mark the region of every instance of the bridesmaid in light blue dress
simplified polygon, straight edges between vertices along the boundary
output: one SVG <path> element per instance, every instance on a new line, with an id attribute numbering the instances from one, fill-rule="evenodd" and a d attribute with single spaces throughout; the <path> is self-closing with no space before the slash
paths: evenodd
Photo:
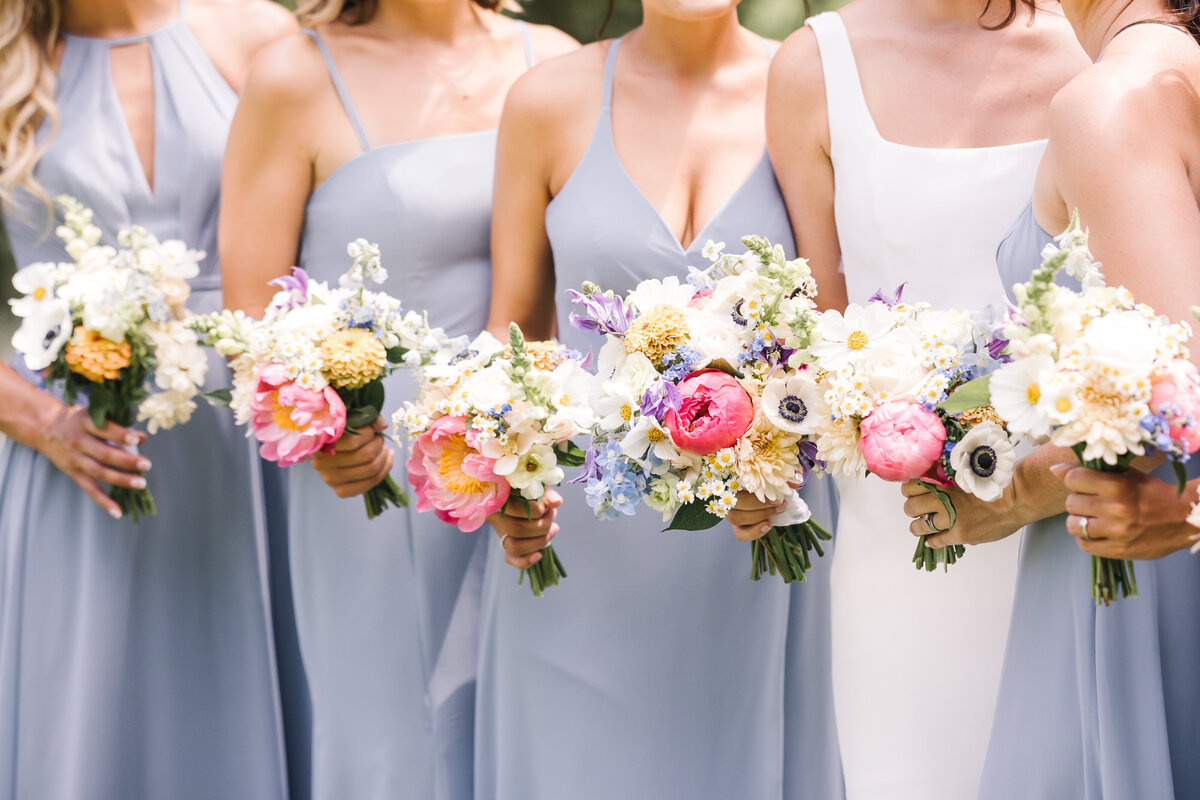
<path id="1" fill-rule="evenodd" d="M 1176 499 L 1170 467 L 1147 476 L 1094 475 L 1078 466 L 1069 450 L 1045 446 L 1020 460 L 1008 501 L 994 506 L 957 498 L 959 521 L 1022 516 L 1029 525 L 1022 539 L 1015 600 L 996 713 L 979 795 L 986 800 L 1167 800 L 1200 797 L 1199 685 L 1194 676 L 1200 660 L 1200 631 L 1190 611 L 1200 605 L 1200 562 L 1187 553 L 1186 525 L 1159 525 L 1164 508 L 1183 518 L 1198 486 L 1193 479 L 1183 500 Z M 1174 319 L 1185 319 L 1200 290 L 1194 255 L 1200 251 L 1200 196 L 1193 179 L 1200 162 L 1193 121 L 1200 115 L 1200 49 L 1195 42 L 1196 14 L 1181 3 L 1063 2 L 1061 6 L 1094 64 L 1062 89 L 1050 107 L 1050 138 L 1029 203 L 998 250 L 998 268 L 1006 287 L 1029 279 L 1054 231 L 1065 229 L 1074 209 L 1091 233 L 1090 246 L 1110 283 L 1126 285 L 1137 298 Z M 1138 595 L 1097 608 L 1090 596 L 1089 554 L 1136 560 Z M 1137 508 L 1140 491 L 1163 499 Z M 935 509 L 927 499 L 924 507 L 905 508 L 913 516 Z M 1167 13 L 1184 13 L 1170 25 Z M 1188 475 L 1200 474 L 1193 459 Z M 1099 486 L 1117 487 L 1102 495 Z"/>
<path id="2" fill-rule="evenodd" d="M 228 414 L 201 404 L 189 425 L 152 435 L 140 451 L 154 466 L 145 476 L 157 499 L 158 515 L 140 521 L 114 519 L 49 459 L 62 446 L 22 435 L 20 426 L 5 427 L 13 437 L 0 455 L 0 797 L 105 800 L 233 797 L 284 800 L 287 793 L 266 572 L 265 534 L 257 458 Z M 190 308 L 203 313 L 222 306 L 215 237 L 221 155 L 244 64 L 259 44 L 283 34 L 292 23 L 286 14 L 266 3 L 213 4 L 197 0 L 192 9 L 167 1 L 129 16 L 114 4 L 62 2 L 65 32 L 47 31 L 62 55 L 53 84 L 59 124 L 44 120 L 36 133 L 45 148 L 32 175 L 48 195 L 71 194 L 90 207 L 109 244 L 119 229 L 139 223 L 161 238 L 179 238 L 208 254 L 191 286 Z M 42 201 L 23 187 L 15 192 L 4 216 L 18 265 L 66 258 Z M 134 113 L 128 126 L 121 99 L 134 109 L 153 109 L 151 174 L 136 146 L 150 121 Z M 130 87 L 131 56 L 153 72 L 152 96 Z M 228 381 L 223 361 L 211 359 L 208 389 Z M 236 19 L 246 27 L 236 43 L 219 33 Z M 44 408 L 65 409 L 57 398 L 43 393 L 37 403 Z M 18 392 L 6 387 L 4 405 L 13 410 Z M 150 32 L 108 38 L 121 28 Z M 83 452 L 98 453 L 103 445 L 94 438 Z M 37 386 L 40 378 L 19 367 L 24 379 Z M 119 61 L 124 82 L 113 78 Z"/>
<path id="3" fill-rule="evenodd" d="M 720 528 L 706 533 L 664 533 L 658 515 L 644 509 L 634 518 L 599 523 L 586 503 L 582 485 L 561 487 L 562 504 L 536 524 L 497 521 L 507 538 L 491 542 L 485 583 L 476 762 L 478 800 L 656 798 L 779 800 L 785 789 L 785 759 L 803 777 L 802 796 L 835 798 L 842 792 L 830 703 L 827 560 L 817 560 L 807 582 L 792 589 L 773 577 L 750 581 L 749 547 Z M 645 24 L 623 40 L 597 44 L 534 71 L 514 89 L 502 123 L 493 242 L 495 282 L 490 327 L 499 332 L 514 318 L 535 336 L 549 335 L 556 302 L 558 338 L 584 353 L 600 343 L 571 325 L 566 291 L 588 280 L 621 294 L 649 278 L 686 277 L 688 265 L 705 265 L 700 251 L 710 238 L 737 247 L 741 235 L 758 232 L 794 252 L 787 214 L 764 145 L 762 105 L 771 46 L 738 25 L 734 2 L 723 17 L 708 9 L 709 20 L 656 0 L 644 2 Z M 699 51 L 700 31 L 716 20 L 726 27 L 707 44 L 706 67 L 722 77 L 687 99 L 693 108 L 723 107 L 729 115 L 683 121 L 676 98 L 646 118 L 649 98 L 678 96 L 664 74 L 679 63 L 650 63 L 646 54 L 673 34 L 677 53 Z M 557 547 L 570 576 L 536 599 L 500 555 L 518 566 L 560 527 Z M 639 186 L 656 162 L 666 167 L 655 176 L 690 174 L 689 184 L 647 194 Z M 728 138 L 710 136 L 735 115 L 746 123 Z M 679 146 L 683 128 L 713 150 Z M 665 214 L 654 204 L 670 194 Z"/>
<path id="4" fill-rule="evenodd" d="M 566 36 L 502 18 L 466 0 L 443 5 L 444 22 L 457 26 L 459 46 L 489 53 L 455 84 L 429 78 L 434 67 L 411 54 L 429 52 L 431 33 L 421 26 L 420 2 L 381 2 L 374 18 L 357 4 L 309 5 L 300 12 L 317 27 L 282 43 L 255 67 L 231 137 L 222 230 L 231 303 L 257 312 L 271 295 L 267 281 L 286 270 L 295 254 L 311 279 L 334 283 L 349 265 L 346 246 L 360 236 L 378 244 L 389 276 L 383 289 L 454 335 L 479 333 L 486 321 L 490 286 L 489 229 L 498 113 L 508 85 L 534 62 L 535 51 L 550 55 L 572 44 Z M 468 800 L 473 794 L 473 744 L 479 596 L 485 540 L 409 508 L 390 508 L 372 522 L 355 494 L 379 481 L 388 467 L 399 485 L 408 485 L 404 469 L 375 430 L 367 436 L 345 438 L 354 449 L 288 470 L 290 559 L 300 645 L 312 701 L 312 796 L 320 800 L 391 800 L 395 798 Z M 300 159 L 278 151 L 275 131 L 293 127 L 310 112 L 323 121 L 299 140 L 314 153 Z M 389 410 L 413 396 L 415 385 L 406 371 L 385 380 Z M 424 120 L 416 109 L 425 101 L 445 112 Z M 262 242 L 265 226 L 289 224 L 290 230 L 270 228 L 270 241 Z M 282 174 L 298 176 L 299 183 L 272 183 Z M 364 452 L 373 454 L 358 465 L 352 461 Z M 277 247 L 264 257 L 257 246 Z"/>

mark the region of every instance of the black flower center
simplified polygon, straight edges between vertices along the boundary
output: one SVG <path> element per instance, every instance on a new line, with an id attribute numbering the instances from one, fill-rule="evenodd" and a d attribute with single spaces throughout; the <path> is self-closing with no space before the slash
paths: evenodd
<path id="1" fill-rule="evenodd" d="M 744 300 L 743 299 L 739 299 L 734 306 L 731 313 L 731 316 L 734 322 L 740 326 L 745 326 L 748 324 L 748 320 L 742 312 Z"/>
<path id="2" fill-rule="evenodd" d="M 793 395 L 785 396 L 780 402 L 779 407 L 779 412 L 781 417 L 790 422 L 798 424 L 804 421 L 808 414 L 808 410 L 806 405 L 801 398 Z"/>
<path id="3" fill-rule="evenodd" d="M 997 466 L 997 459 L 995 451 L 992 447 L 984 445 L 974 449 L 971 454 L 970 459 L 970 467 L 973 473 L 978 476 L 984 478 L 990 477 L 995 471 Z"/>
<path id="4" fill-rule="evenodd" d="M 46 332 L 43 342 L 43 349 L 48 349 L 53 343 L 60 333 L 62 326 L 58 325 Z"/>
<path id="5" fill-rule="evenodd" d="M 456 365 L 462 362 L 478 356 L 480 351 L 473 349 L 468 349 L 463 351 L 451 358 L 450 363 L 452 365 Z"/>

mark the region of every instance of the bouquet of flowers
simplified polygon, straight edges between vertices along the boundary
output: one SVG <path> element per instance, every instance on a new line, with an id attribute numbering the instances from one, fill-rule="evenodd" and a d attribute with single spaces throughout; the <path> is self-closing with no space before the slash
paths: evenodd
<path id="1" fill-rule="evenodd" d="M 786 261 L 782 250 L 760 237 L 744 237 L 746 253 L 726 255 L 723 244 L 708 242 L 703 253 L 712 263 L 705 270 L 693 269 L 686 283 L 674 277 L 643 281 L 622 299 L 590 283 L 571 295 L 580 309 L 571 316 L 575 327 L 604 336 L 593 403 L 597 418 L 580 483 L 586 481 L 587 500 L 598 518 L 611 519 L 634 514 L 640 501 L 662 514 L 670 529 L 696 531 L 713 527 L 733 509 L 740 490 L 766 501 L 788 503 L 769 533 L 752 545 L 752 580 L 777 571 L 786 583 L 804 579 L 813 549 L 822 556 L 821 542 L 832 537 L 812 516 L 796 491 L 819 462 L 813 438 L 824 417 L 814 371 L 805 361 L 818 316 L 815 307 L 816 285 L 805 260 Z"/>
<path id="2" fill-rule="evenodd" d="M 553 342 L 527 342 L 517 324 L 512 324 L 507 348 L 485 331 L 466 348 L 445 348 L 419 371 L 420 391 L 415 401 L 407 403 L 392 416 L 395 427 L 405 429 L 412 445 L 407 467 L 419 511 L 434 511 L 438 518 L 467 532 L 479 529 L 489 515 L 503 508 L 514 493 L 526 506 L 543 498 L 546 488 L 563 482 L 563 467 L 582 465 L 585 453 L 569 440 L 589 429 L 593 419 L 587 400 L 591 378 L 582 364 L 582 357 Z M 552 545 L 542 549 L 542 559 L 526 570 L 535 597 L 568 575 Z"/>
<path id="3" fill-rule="evenodd" d="M 1189 325 L 1171 323 L 1144 304 L 1136 303 L 1127 288 L 1107 286 L 1088 248 L 1088 237 L 1075 215 L 1068 229 L 1043 252 L 1043 263 L 1027 283 L 1014 286 L 1016 303 L 1003 330 L 1012 360 L 989 377 L 961 390 L 967 404 L 987 399 L 1015 434 L 1072 449 L 1083 466 L 1107 472 L 1124 472 L 1136 456 L 1157 452 L 1166 455 L 1175 466 L 1181 493 L 1187 480 L 1183 465 L 1200 446 L 1200 375 L 1188 357 Z M 1092 595 L 1097 605 L 1137 594 L 1133 562 L 1093 557 L 1091 572 Z M 1054 283 L 1061 271 L 1081 282 L 1081 290 L 1073 290 Z"/>
<path id="4" fill-rule="evenodd" d="M 56 200 L 64 214 L 64 223 L 55 230 L 72 262 L 31 264 L 17 271 L 12 282 L 21 296 L 10 301 L 15 315 L 22 321 L 11 342 L 30 370 L 43 373 L 48 384 L 62 382 L 64 400 L 70 404 L 85 396 L 90 417 L 98 428 L 108 421 L 127 427 L 145 421 L 151 434 L 189 421 L 208 371 L 207 360 L 193 332 L 185 326 L 188 279 L 196 276 L 205 255 L 176 240 L 161 241 L 137 225 L 118 234 L 119 249 L 99 244 L 103 232 L 92 223 L 93 212 L 73 198 L 61 195 Z M 135 521 L 156 511 L 151 490 L 112 486 L 109 494 Z"/>
<path id="5" fill-rule="evenodd" d="M 888 481 L 918 480 L 941 500 L 953 526 L 956 514 L 948 494 L 939 487 L 955 486 L 986 501 L 996 500 L 1011 481 L 1016 458 L 1010 438 L 1000 418 L 984 402 L 951 410 L 939 406 L 954 389 L 995 368 L 1005 342 L 990 337 L 985 311 L 974 319 L 963 312 L 934 310 L 927 304 L 903 304 L 901 286 L 891 298 L 876 294 L 866 305 L 850 304 L 844 314 L 827 310 L 816 327 L 817 342 L 813 345 L 830 420 L 816 438 L 831 474 L 851 475 L 864 469 Z M 917 569 L 934 570 L 940 565 L 947 569 L 966 553 L 962 544 L 932 549 L 921 536 L 912 560 Z"/>
<path id="6" fill-rule="evenodd" d="M 264 458 L 288 468 L 319 452 L 332 453 L 342 434 L 371 426 L 384 408 L 385 394 L 382 379 L 400 367 L 417 365 L 444 346 L 447 338 L 440 330 L 430 328 L 422 315 L 403 311 L 399 301 L 384 293 L 366 289 L 368 283 L 382 284 L 387 278 L 377 246 L 359 238 L 347 247 L 353 263 L 334 288 L 308 278 L 304 270 L 296 267 L 290 276 L 271 282 L 280 287 L 260 322 L 228 310 L 192 319 L 191 326 L 201 334 L 202 342 L 230 360 L 234 387 L 209 394 L 211 401 L 233 408 L 238 424 L 248 424 Z M 390 476 L 363 495 L 369 519 L 380 515 L 389 505 L 406 506 L 409 499 Z"/>

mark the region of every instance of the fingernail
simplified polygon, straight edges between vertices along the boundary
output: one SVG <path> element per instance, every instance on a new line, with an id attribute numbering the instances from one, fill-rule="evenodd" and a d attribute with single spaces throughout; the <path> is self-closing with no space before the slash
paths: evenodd
<path id="1" fill-rule="evenodd" d="M 136 477 L 131 480 L 131 486 L 135 489 L 140 490 L 145 488 L 147 484 L 145 479 L 140 477 Z"/>
<path id="2" fill-rule="evenodd" d="M 540 552 L 536 554 L 531 558 L 531 564 L 535 564 L 541 561 L 543 556 Z"/>
<path id="3" fill-rule="evenodd" d="M 140 442 L 140 438 L 135 434 L 129 434 L 125 439 L 125 444 L 129 446 L 137 446 Z"/>
<path id="4" fill-rule="evenodd" d="M 1057 476 L 1061 477 L 1070 469 L 1070 465 L 1063 463 L 1051 465 L 1050 471 Z"/>
<path id="5" fill-rule="evenodd" d="M 108 513 L 115 520 L 119 520 L 123 517 L 119 509 L 110 509 Z"/>
<path id="6" fill-rule="evenodd" d="M 138 470 L 143 472 L 147 471 L 151 469 L 151 463 L 148 459 L 142 458 L 137 462 L 137 466 Z"/>
<path id="7" fill-rule="evenodd" d="M 773 525 L 767 524 L 760 527 L 760 533 L 768 533 L 771 529 Z"/>

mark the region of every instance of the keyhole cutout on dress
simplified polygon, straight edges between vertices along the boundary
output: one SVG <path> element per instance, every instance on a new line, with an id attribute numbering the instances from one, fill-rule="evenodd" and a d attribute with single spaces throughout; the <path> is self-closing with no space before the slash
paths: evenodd
<path id="1" fill-rule="evenodd" d="M 130 156 L 138 161 L 148 189 L 153 192 L 155 176 L 155 78 L 150 41 L 139 41 L 111 47 L 109 51 L 109 64 L 112 84 L 124 116 L 131 151 Z"/>

